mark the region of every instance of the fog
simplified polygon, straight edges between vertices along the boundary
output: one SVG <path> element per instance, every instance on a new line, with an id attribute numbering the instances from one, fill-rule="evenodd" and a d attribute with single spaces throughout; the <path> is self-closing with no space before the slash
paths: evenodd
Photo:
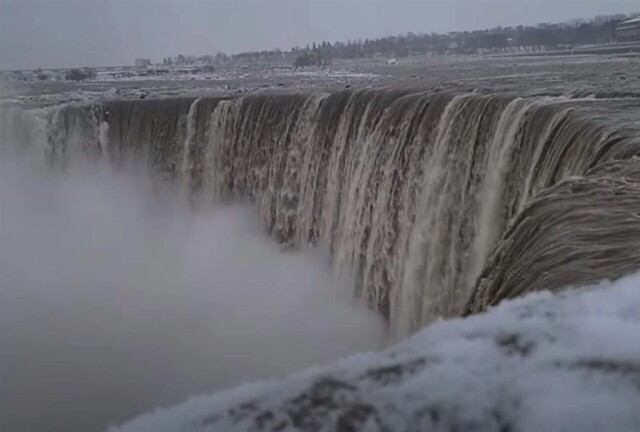
<path id="1" fill-rule="evenodd" d="M 276 48 L 288 49 L 292 46 L 315 42 L 380 37 L 409 32 L 426 33 L 481 29 L 500 26 L 534 25 L 543 22 L 560 22 L 577 18 L 589 18 L 602 14 L 631 13 L 640 11 L 637 0 L 207 0 L 0 0 L 0 69 L 53 67 L 131 65 L 136 57 L 147 57 L 159 62 L 163 57 L 181 54 L 213 54 L 220 49 L 229 53 Z"/>
<path id="2" fill-rule="evenodd" d="M 350 298 L 347 285 L 331 275 L 323 251 L 287 252 L 266 236 L 251 206 L 189 208 L 175 193 L 158 193 L 158 187 L 99 167 L 51 173 L 18 160 L 0 158 L 0 430 L 15 432 L 39 431 L 90 432 L 121 422 L 149 408 L 177 403 L 190 396 L 254 379 L 278 375 L 312 364 L 325 362 L 357 351 L 379 349 L 385 344 L 386 330 L 383 321 Z"/>

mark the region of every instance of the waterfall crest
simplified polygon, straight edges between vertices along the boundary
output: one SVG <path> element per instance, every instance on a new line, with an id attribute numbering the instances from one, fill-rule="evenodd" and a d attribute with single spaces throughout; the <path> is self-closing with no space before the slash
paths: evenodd
<path id="1" fill-rule="evenodd" d="M 328 94 L 255 95 L 234 99 L 216 98 L 115 101 L 93 106 L 59 108 L 48 116 L 50 153 L 57 159 L 79 150 L 91 156 L 102 154 L 108 141 L 108 157 L 113 164 L 130 157 L 142 158 L 160 174 L 185 185 L 194 192 L 221 200 L 253 200 L 267 229 L 277 241 L 297 248 L 316 244 L 328 249 L 335 270 L 351 275 L 355 294 L 388 319 L 393 334 L 399 339 L 438 319 L 480 311 L 503 300 L 533 290 L 558 289 L 621 276 L 640 267 L 640 234 L 635 227 L 640 209 L 637 162 L 632 158 L 640 149 L 637 131 L 607 121 L 603 113 L 575 99 L 520 98 L 498 94 L 456 94 L 444 92 L 360 89 Z"/>

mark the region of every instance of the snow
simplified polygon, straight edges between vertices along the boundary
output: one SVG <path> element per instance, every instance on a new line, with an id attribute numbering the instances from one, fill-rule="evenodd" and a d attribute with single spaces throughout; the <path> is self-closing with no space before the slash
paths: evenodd
<path id="1" fill-rule="evenodd" d="M 320 68 L 312 67 L 296 69 L 288 65 L 275 65 L 277 66 L 253 67 L 223 67 L 210 70 L 200 67 L 134 69 L 116 69 L 97 72 L 95 79 L 91 80 L 97 82 L 124 82 L 157 80 L 164 81 L 231 81 L 241 79 L 248 79 L 256 81 L 271 79 L 298 77 L 367 79 L 374 80 L 380 76 L 372 73 L 362 73 L 336 68 Z"/>
<path id="2" fill-rule="evenodd" d="M 312 369 L 291 376 L 281 381 L 261 382 L 207 396 L 194 397 L 182 405 L 144 415 L 120 427 L 113 427 L 108 432 L 126 432 L 299 431 L 365 430 L 370 431 L 545 431 L 638 431 L 640 425 L 640 274 L 560 294 L 540 293 L 503 304 L 484 315 L 437 323 L 384 353 L 360 354 L 326 367 Z"/>
<path id="3" fill-rule="evenodd" d="M 619 25 L 624 25 L 629 24 L 640 23 L 640 17 L 635 18 L 631 19 L 619 23 Z"/>

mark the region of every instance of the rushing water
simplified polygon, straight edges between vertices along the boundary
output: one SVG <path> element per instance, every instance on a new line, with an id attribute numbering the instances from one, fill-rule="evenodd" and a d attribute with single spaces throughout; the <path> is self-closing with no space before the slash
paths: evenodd
<path id="1" fill-rule="evenodd" d="M 2 391 L 3 422 L 16 431 L 50 426 L 55 430 L 91 430 L 161 404 L 174 403 L 188 395 L 381 346 L 385 330 L 379 321 L 351 303 L 358 298 L 387 319 L 394 339 L 403 338 L 435 320 L 479 312 L 506 299 L 536 290 L 559 289 L 625 275 L 640 267 L 640 164 L 634 156 L 640 149 L 637 125 L 615 122 L 609 113 L 640 111 L 637 100 L 619 102 L 618 110 L 606 108 L 611 102 L 515 98 L 507 95 L 458 94 L 385 90 L 357 90 L 331 94 L 250 96 L 236 99 L 202 98 L 118 101 L 26 111 L 16 108 L 0 108 L 2 229 Z M 201 203 L 254 202 L 254 221 L 246 210 L 202 210 Z M 315 258 L 286 254 L 281 248 L 305 250 L 316 245 Z M 328 255 L 338 279 L 332 278 L 322 267 Z M 282 246 L 261 237 L 264 228 Z M 349 292 L 330 290 L 345 285 Z"/>
<path id="2" fill-rule="evenodd" d="M 605 277 L 618 277 L 638 267 L 637 253 L 611 264 L 609 260 L 589 261 L 589 271 L 568 271 L 565 256 L 575 257 L 576 265 L 584 263 L 586 242 L 606 243 L 609 253 L 622 258 L 622 245 L 611 240 L 627 229 L 637 204 L 632 193 L 624 200 L 612 199 L 635 166 L 633 156 L 640 148 L 637 130 L 623 127 L 590 108 L 597 100 L 582 105 L 572 100 L 531 98 L 522 99 L 507 95 L 459 94 L 369 89 L 328 94 L 296 95 L 260 95 L 231 99 L 203 98 L 108 102 L 97 106 L 63 108 L 49 115 L 46 150 L 53 160 L 65 164 L 76 155 L 97 159 L 106 156 L 116 167 L 132 157 L 145 160 L 162 177 L 186 186 L 194 193 L 222 201 L 242 198 L 255 202 L 262 221 L 276 241 L 296 247 L 318 244 L 329 251 L 335 270 L 351 276 L 353 292 L 388 319 L 394 337 L 401 338 L 442 317 L 459 316 L 531 290 L 586 284 Z M 560 250 L 538 249 L 539 242 L 513 243 L 508 235 L 516 230 L 534 230 L 537 236 L 587 236 Z M 526 277 L 503 278 L 500 273 L 520 273 L 540 263 L 544 269 L 535 285 Z M 570 192 L 577 187 L 585 188 L 596 211 L 583 211 Z M 553 215 L 571 214 L 571 224 L 552 227 Z M 596 233 L 586 228 L 603 220 L 612 220 Z M 620 160 L 596 176 L 594 169 L 616 160 Z M 639 110 L 638 101 L 631 101 L 620 110 Z M 584 176 L 580 187 L 572 184 L 576 176 Z M 515 268 L 514 253 L 523 255 Z"/>

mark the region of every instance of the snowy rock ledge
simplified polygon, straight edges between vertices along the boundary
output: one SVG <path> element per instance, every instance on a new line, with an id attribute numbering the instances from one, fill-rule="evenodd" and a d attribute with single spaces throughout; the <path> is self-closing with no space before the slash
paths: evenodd
<path id="1" fill-rule="evenodd" d="M 120 427 L 110 428 L 110 432 L 306 431 L 524 431 L 593 431 L 636 432 L 640 430 L 640 275 L 560 294 L 540 293 L 505 303 L 483 315 L 437 323 L 384 353 L 360 354 L 327 367 L 315 368 L 291 376 L 281 381 L 252 384 L 208 396 L 195 397 L 182 405 L 144 415 Z"/>

